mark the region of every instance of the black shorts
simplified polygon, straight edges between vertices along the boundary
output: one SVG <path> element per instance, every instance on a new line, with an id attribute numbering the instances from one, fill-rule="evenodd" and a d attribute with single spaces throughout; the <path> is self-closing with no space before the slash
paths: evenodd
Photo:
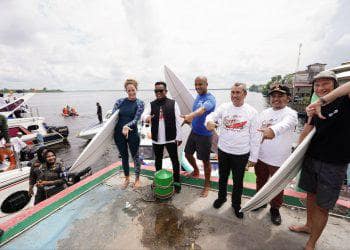
<path id="1" fill-rule="evenodd" d="M 210 160 L 210 156 L 212 140 L 212 136 L 206 136 L 195 134 L 192 130 L 187 140 L 187 142 L 184 150 L 186 154 L 190 154 L 193 155 L 195 151 L 197 155 L 197 159 L 205 161 L 209 161 Z"/>
<path id="2" fill-rule="evenodd" d="M 316 194 L 316 204 L 321 207 L 325 209 L 332 209 L 335 205 L 340 193 L 341 187 L 344 180 L 346 174 L 347 164 L 338 164 L 328 163 L 306 156 L 304 160 L 301 172 L 299 183 L 299 187 L 306 191 L 310 193 Z"/>

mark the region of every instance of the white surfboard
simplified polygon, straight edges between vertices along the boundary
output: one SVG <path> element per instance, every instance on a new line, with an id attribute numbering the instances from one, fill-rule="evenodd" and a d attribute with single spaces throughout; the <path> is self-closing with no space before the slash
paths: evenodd
<path id="1" fill-rule="evenodd" d="M 83 151 L 69 170 L 69 172 L 75 173 L 79 172 L 95 163 L 104 153 L 107 147 L 113 143 L 113 139 L 114 129 L 116 124 L 118 120 L 118 115 L 119 111 L 117 110 L 103 125 L 103 126 L 99 131 L 93 138 L 86 148 Z"/>
<path id="2" fill-rule="evenodd" d="M 179 78 L 166 66 L 164 66 L 164 70 L 165 78 L 169 91 L 173 99 L 175 100 L 179 107 L 181 114 L 188 114 L 192 112 L 192 108 L 195 100 L 195 98 L 189 90 Z M 217 155 L 218 149 L 218 135 L 215 130 L 213 133 L 212 142 L 212 151 L 216 153 Z"/>
<path id="3" fill-rule="evenodd" d="M 195 98 L 194 97 L 179 78 L 166 66 L 164 66 L 164 71 L 166 83 L 172 98 L 176 101 L 179 107 L 181 114 L 188 114 L 192 112 L 192 109 Z"/>
<path id="4" fill-rule="evenodd" d="M 242 207 L 241 212 L 247 212 L 266 204 L 270 201 L 288 185 L 295 177 L 300 170 L 303 162 L 304 156 L 307 150 L 312 138 L 315 133 L 315 127 L 304 139 L 301 143 L 282 165 L 279 169 L 269 180 L 263 187 L 263 188 L 258 192 Z"/>
<path id="5" fill-rule="evenodd" d="M 17 99 L 7 104 L 0 107 L 0 114 L 5 115 L 3 116 L 7 117 L 14 113 L 13 112 L 17 110 L 29 100 L 34 94 L 35 93 L 29 93 L 25 95 L 17 98 Z"/>

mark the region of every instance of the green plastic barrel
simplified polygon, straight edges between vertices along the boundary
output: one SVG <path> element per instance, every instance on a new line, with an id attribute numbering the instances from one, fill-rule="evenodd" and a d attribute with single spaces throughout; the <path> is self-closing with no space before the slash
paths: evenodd
<path id="1" fill-rule="evenodd" d="M 154 175 L 154 193 L 157 198 L 162 199 L 167 199 L 171 197 L 173 195 L 174 191 L 173 181 L 173 177 L 172 173 L 164 169 L 157 171 Z"/>

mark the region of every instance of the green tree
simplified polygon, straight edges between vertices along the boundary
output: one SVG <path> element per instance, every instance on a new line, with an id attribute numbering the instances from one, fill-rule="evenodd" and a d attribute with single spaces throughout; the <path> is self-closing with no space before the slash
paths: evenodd
<path id="1" fill-rule="evenodd" d="M 280 83 L 281 83 L 282 77 L 281 75 L 277 75 L 272 77 L 271 78 L 268 82 L 267 82 L 265 86 L 264 86 L 262 91 L 263 95 L 267 95 L 271 85 L 273 84 Z"/>

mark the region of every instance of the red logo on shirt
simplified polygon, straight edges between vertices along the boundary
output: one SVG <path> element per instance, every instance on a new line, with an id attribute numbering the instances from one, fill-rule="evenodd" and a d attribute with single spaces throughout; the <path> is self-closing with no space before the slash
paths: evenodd
<path id="1" fill-rule="evenodd" d="M 247 121 L 242 121 L 241 117 L 239 117 L 236 115 L 232 116 L 228 116 L 224 117 L 223 122 L 224 127 L 225 125 L 225 129 L 230 130 L 242 130 L 247 123 Z"/>
<path id="2" fill-rule="evenodd" d="M 247 121 L 243 121 L 245 122 L 234 123 L 227 125 L 226 124 L 226 128 L 231 129 L 243 129 L 244 125 L 248 122 Z"/>

